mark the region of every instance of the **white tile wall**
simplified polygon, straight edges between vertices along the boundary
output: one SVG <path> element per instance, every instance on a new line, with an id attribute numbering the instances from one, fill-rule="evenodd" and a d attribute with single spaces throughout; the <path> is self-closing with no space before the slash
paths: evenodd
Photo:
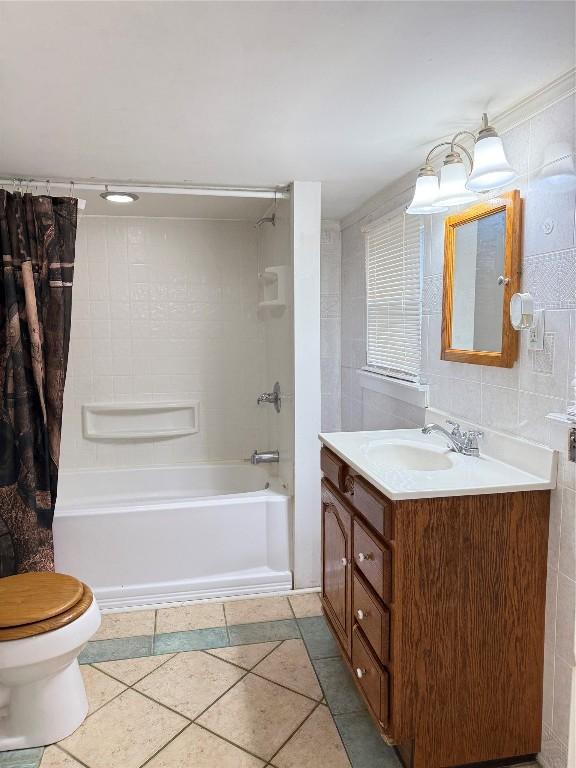
<path id="1" fill-rule="evenodd" d="M 80 221 L 77 243 L 69 366 L 65 392 L 61 460 L 61 469 L 171 464 L 201 461 L 244 458 L 266 442 L 265 414 L 256 407 L 256 395 L 265 388 L 265 330 L 257 314 L 257 254 L 255 226 L 247 222 L 85 216 Z M 89 441 L 82 438 L 80 406 L 88 402 L 171 401 L 190 398 L 200 400 L 200 432 L 196 435 L 164 440 L 120 443 Z"/>
<path id="2" fill-rule="evenodd" d="M 551 428 L 545 414 L 566 409 L 570 381 L 576 374 L 575 356 L 576 340 L 576 194 L 550 194 L 538 179 L 546 142 L 568 141 L 574 146 L 575 97 L 565 98 L 502 136 L 511 162 L 524 174 L 518 184 L 524 199 L 524 236 L 523 287 L 534 295 L 538 307 L 546 310 L 545 351 L 533 354 L 526 348 L 526 333 L 522 334 L 519 361 L 509 370 L 440 361 L 440 327 L 443 251 L 443 215 L 427 218 L 425 239 L 422 348 L 424 377 L 429 381 L 431 405 L 474 421 L 544 443 L 551 442 Z M 548 768 L 566 768 L 569 727 L 569 704 L 576 660 L 574 656 L 576 569 L 576 465 L 568 463 L 566 450 L 560 456 L 559 486 L 552 495 L 548 573 L 543 723 L 544 733 L 541 761 Z M 390 428 L 402 418 L 417 421 L 414 411 L 405 411 L 402 403 L 371 394 L 369 404 L 357 384 L 354 371 L 363 364 L 365 351 L 364 314 L 364 266 L 363 239 L 360 222 L 342 230 L 342 424 L 344 429 Z M 369 216 L 374 218 L 395 209 L 405 199 L 393 198 Z"/>

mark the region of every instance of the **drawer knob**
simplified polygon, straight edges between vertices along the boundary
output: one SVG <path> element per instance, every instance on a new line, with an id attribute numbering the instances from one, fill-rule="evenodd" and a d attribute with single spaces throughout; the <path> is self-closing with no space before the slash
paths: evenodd
<path id="1" fill-rule="evenodd" d="M 366 674 L 366 669 L 363 669 L 359 667 L 356 670 L 356 676 L 360 679 L 362 679 Z"/>
<path id="2" fill-rule="evenodd" d="M 369 561 L 374 559 L 374 557 L 373 553 L 365 553 L 359 552 L 358 557 L 359 562 Z"/>
<path id="3" fill-rule="evenodd" d="M 345 566 L 348 565 L 348 561 L 346 557 L 342 557 L 340 563 L 341 561 L 341 565 Z"/>
<path id="4" fill-rule="evenodd" d="M 368 615 L 362 609 L 358 609 L 356 613 L 356 615 L 359 621 L 362 621 Z"/>

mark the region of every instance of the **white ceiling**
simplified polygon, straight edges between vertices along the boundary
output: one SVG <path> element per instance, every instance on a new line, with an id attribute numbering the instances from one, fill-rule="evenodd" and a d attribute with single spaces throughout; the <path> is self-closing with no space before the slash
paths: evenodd
<path id="1" fill-rule="evenodd" d="M 294 179 L 323 181 L 324 216 L 342 217 L 394 179 L 418 165 L 433 139 L 462 127 L 476 127 L 483 109 L 497 114 L 574 66 L 574 3 L 549 1 L 437 2 L 415 2 L 0 2 L 0 174 L 208 184 L 279 185 Z"/>

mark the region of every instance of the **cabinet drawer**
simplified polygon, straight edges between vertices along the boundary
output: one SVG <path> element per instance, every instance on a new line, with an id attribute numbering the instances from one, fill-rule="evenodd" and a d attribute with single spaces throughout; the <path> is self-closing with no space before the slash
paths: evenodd
<path id="1" fill-rule="evenodd" d="M 343 494 L 350 494 L 351 490 L 348 474 L 349 474 L 349 469 L 346 463 L 324 446 L 321 450 L 321 469 L 325 477 Z"/>
<path id="2" fill-rule="evenodd" d="M 353 588 L 353 609 L 355 621 L 364 633 L 376 655 L 385 664 L 389 658 L 390 628 L 390 612 L 385 608 L 379 606 L 362 583 L 359 576 L 355 573 Z"/>
<path id="3" fill-rule="evenodd" d="M 393 522 L 393 509 L 391 503 L 371 486 L 367 481 L 357 475 L 354 479 L 354 505 L 357 509 L 379 534 L 388 539 L 394 539 Z"/>
<path id="4" fill-rule="evenodd" d="M 381 723 L 386 724 L 388 720 L 389 698 L 389 685 L 388 672 L 377 664 L 364 644 L 357 627 L 353 631 L 352 652 L 352 660 L 354 673 L 370 707 L 375 715 Z"/>
<path id="5" fill-rule="evenodd" d="M 390 550 L 377 542 L 359 522 L 355 519 L 353 533 L 353 547 L 355 564 L 380 597 L 389 605 L 392 601 L 392 554 Z"/>

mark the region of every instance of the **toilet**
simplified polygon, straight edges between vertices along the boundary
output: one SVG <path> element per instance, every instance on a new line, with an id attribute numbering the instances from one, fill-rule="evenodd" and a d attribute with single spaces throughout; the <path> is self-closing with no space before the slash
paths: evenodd
<path id="1" fill-rule="evenodd" d="M 42 572 L 11 576 L 0 579 L 0 752 L 42 746 L 58 741 L 69 735 L 83 722 L 88 710 L 88 702 L 78 662 L 78 655 L 100 626 L 100 612 L 90 588 L 74 577 L 60 573 Z"/>

